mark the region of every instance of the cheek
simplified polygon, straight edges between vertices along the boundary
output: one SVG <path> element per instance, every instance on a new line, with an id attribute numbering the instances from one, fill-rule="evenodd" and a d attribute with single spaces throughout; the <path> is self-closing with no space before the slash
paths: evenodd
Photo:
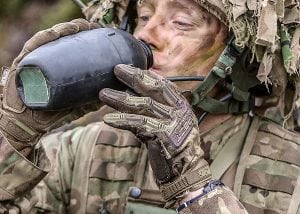
<path id="1" fill-rule="evenodd" d="M 201 35 L 201 33 L 194 33 L 191 35 L 186 35 L 183 33 L 180 35 L 173 36 L 170 43 L 169 56 L 171 52 L 172 56 L 184 56 L 188 57 L 192 56 L 197 55 L 199 56 L 208 51 L 214 46 L 215 42 L 215 35 L 210 32 L 205 35 Z"/>
<path id="2" fill-rule="evenodd" d="M 175 58 L 178 64 L 180 62 L 183 63 L 190 63 L 197 59 L 201 58 L 205 59 L 208 57 L 206 56 L 210 51 L 211 47 L 213 47 L 214 43 L 214 38 L 211 38 L 208 36 L 201 39 L 203 40 L 196 39 L 188 42 L 186 41 L 179 42 L 171 48 L 169 52 L 169 56 Z"/>
<path id="3" fill-rule="evenodd" d="M 170 58 L 175 57 L 181 55 L 184 51 L 185 53 L 185 49 L 183 45 L 179 43 L 179 44 L 174 45 L 171 47 L 170 48 L 168 52 L 169 57 L 172 57 Z"/>
<path id="4" fill-rule="evenodd" d="M 201 40 L 198 41 L 198 51 L 206 50 L 213 46 L 215 42 L 215 37 L 212 35 L 205 35 L 207 36 L 203 36 L 201 39 Z"/>

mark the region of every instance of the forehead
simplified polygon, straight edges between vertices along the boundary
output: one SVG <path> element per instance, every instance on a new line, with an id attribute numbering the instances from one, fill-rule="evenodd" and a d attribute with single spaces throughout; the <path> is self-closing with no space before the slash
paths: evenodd
<path id="1" fill-rule="evenodd" d="M 183 12 L 190 15 L 195 18 L 203 18 L 203 16 L 209 16 L 209 13 L 193 0 L 141 0 L 138 8 L 138 12 L 139 14 L 141 8 L 149 8 L 152 10 L 158 10 L 160 14 L 164 15 L 165 16 L 171 15 L 172 13 L 179 12 Z"/>
<path id="2" fill-rule="evenodd" d="M 163 4 L 170 7 L 173 7 L 185 9 L 191 9 L 196 7 L 199 8 L 201 7 L 193 0 L 141 0 L 139 5 L 141 6 L 145 5 L 149 5 L 156 6 L 159 4 Z"/>

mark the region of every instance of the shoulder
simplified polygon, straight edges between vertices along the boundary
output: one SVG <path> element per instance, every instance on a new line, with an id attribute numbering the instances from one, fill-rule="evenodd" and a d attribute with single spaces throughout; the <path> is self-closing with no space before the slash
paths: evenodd
<path id="1" fill-rule="evenodd" d="M 294 165 L 300 168 L 300 134 L 296 132 L 290 131 L 279 125 L 271 121 L 263 119 L 258 118 L 254 118 L 253 122 L 249 129 L 244 150 L 248 147 L 250 151 L 244 151 L 244 153 L 249 153 L 249 159 L 253 160 L 256 159 L 252 164 L 249 161 L 248 164 L 254 166 L 258 166 L 260 162 L 269 162 L 275 161 L 272 166 L 279 165 Z"/>
<path id="2" fill-rule="evenodd" d="M 240 159 L 235 182 L 236 184 L 241 184 L 240 189 L 240 199 L 249 211 L 261 209 L 266 211 L 271 209 L 279 212 L 284 210 L 287 211 L 294 198 L 295 190 L 299 190 L 300 186 L 297 184 L 300 176 L 300 136 L 298 133 L 290 131 L 271 121 L 259 118 L 260 117 L 254 117 L 247 136 L 246 140 Z M 235 188 L 236 192 L 239 188 Z"/>

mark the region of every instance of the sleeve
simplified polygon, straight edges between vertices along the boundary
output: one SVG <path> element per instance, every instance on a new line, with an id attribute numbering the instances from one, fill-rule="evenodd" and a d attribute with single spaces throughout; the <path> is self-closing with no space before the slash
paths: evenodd
<path id="1" fill-rule="evenodd" d="M 234 194 L 228 187 L 224 186 L 218 186 L 207 194 L 197 199 L 197 197 L 181 205 L 177 210 L 178 210 L 180 214 L 203 213 L 216 213 L 225 214 L 229 213 L 234 214 L 244 214 L 248 213 L 247 211 L 241 203 L 235 196 Z M 193 203 L 188 203 L 191 202 Z"/>
<path id="2" fill-rule="evenodd" d="M 31 189 L 41 180 L 42 180 L 49 170 L 50 168 L 50 163 L 45 154 L 42 148 L 35 149 L 29 159 L 26 158 L 20 153 L 16 150 L 2 137 L 0 139 L 0 196 L 0 201 L 10 200 L 16 198 L 24 193 L 24 189 Z M 32 158 L 32 161 L 28 160 Z"/>
<path id="3" fill-rule="evenodd" d="M 43 138 L 40 142 L 44 149 L 46 154 L 50 161 L 52 166 L 50 171 L 48 175 L 35 187 L 30 195 L 38 198 L 37 204 L 36 202 L 35 206 L 37 209 L 47 213 L 63 214 L 67 212 L 67 209 L 70 204 L 70 194 L 72 186 L 73 172 L 74 165 L 76 154 L 77 149 L 80 142 L 80 138 L 85 129 L 84 127 L 79 127 L 72 130 L 64 132 L 57 132 L 49 135 Z"/>
<path id="4" fill-rule="evenodd" d="M 12 210 L 20 210 L 18 203 L 23 205 L 25 209 L 24 211 L 27 211 L 31 209 L 30 207 L 34 200 L 25 200 L 17 198 L 23 196 L 26 191 L 30 190 L 40 182 L 46 175 L 49 171 L 50 167 L 50 163 L 48 158 L 45 155 L 43 148 L 38 148 L 34 149 L 31 155 L 27 158 L 25 157 L 13 147 L 9 143 L 5 138 L 1 136 L 0 139 L 0 210 L 2 211 L 7 209 Z M 15 205 L 10 201 L 15 200 Z M 14 213 L 18 213 L 17 211 Z"/>
<path id="5" fill-rule="evenodd" d="M 84 128 L 78 128 L 67 132 L 58 132 L 47 136 L 41 139 L 40 143 L 36 147 L 30 156 L 26 158 L 16 151 L 3 137 L 0 146 L 1 155 L 0 162 L 0 211 L 16 213 L 35 213 L 39 212 L 60 214 L 61 213 L 66 213 L 66 208 L 69 203 L 69 191 L 71 187 L 72 175 L 72 169 L 74 162 L 74 156 L 77 145 L 76 141 Z"/>

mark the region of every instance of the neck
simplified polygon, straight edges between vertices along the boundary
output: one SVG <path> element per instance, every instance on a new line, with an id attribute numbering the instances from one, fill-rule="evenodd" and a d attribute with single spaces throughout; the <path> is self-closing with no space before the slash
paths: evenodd
<path id="1" fill-rule="evenodd" d="M 230 114 L 208 114 L 205 118 L 200 124 L 199 127 L 200 133 L 203 133 L 208 131 L 225 121 L 232 117 L 232 115 Z"/>

